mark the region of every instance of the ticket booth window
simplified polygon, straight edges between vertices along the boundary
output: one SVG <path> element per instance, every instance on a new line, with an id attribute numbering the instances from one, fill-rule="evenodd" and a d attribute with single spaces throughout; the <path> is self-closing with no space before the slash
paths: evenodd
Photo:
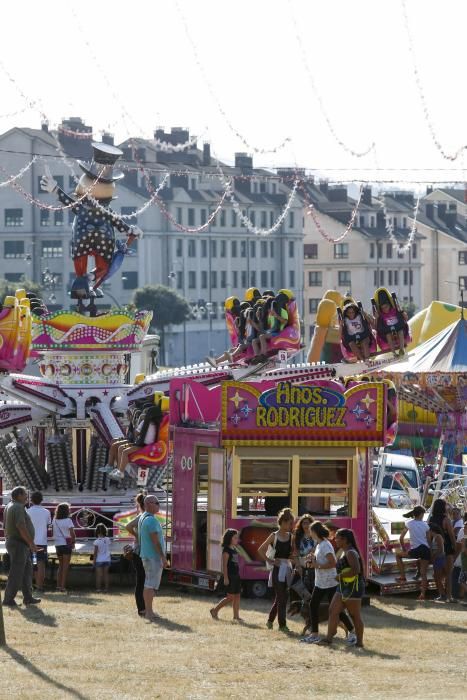
<path id="1" fill-rule="evenodd" d="M 236 499 L 236 505 L 237 515 L 259 515 L 274 516 L 284 507 L 290 506 L 290 485 L 291 459 L 262 459 L 246 458 L 241 460 L 238 478 L 239 480 Z"/>
<path id="2" fill-rule="evenodd" d="M 346 516 L 350 515 L 349 509 L 351 501 L 351 478 L 352 462 L 348 460 L 340 460 L 300 459 L 298 491 L 298 514 L 309 512 L 315 515 L 328 517 L 337 516 Z"/>

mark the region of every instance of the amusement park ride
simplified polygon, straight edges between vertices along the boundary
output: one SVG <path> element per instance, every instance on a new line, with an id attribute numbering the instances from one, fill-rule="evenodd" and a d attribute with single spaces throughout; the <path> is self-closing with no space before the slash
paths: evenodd
<path id="1" fill-rule="evenodd" d="M 300 350 L 300 327 L 295 297 L 286 289 L 277 295 L 248 290 L 245 310 L 269 305 L 277 319 L 253 352 L 238 335 L 240 300 L 226 302 L 226 320 L 232 343 L 227 362 L 140 374 L 133 383 L 128 381 L 130 358 L 141 351 L 151 320 L 151 312 L 118 307 L 101 313 L 95 302 L 101 295 L 100 284 L 120 266 L 129 243 L 142 232 L 126 225 L 108 207 L 118 175 L 114 170 L 118 149 L 95 143 L 93 163 L 81 165 L 84 173 L 73 197 L 61 192 L 48 174 L 43 185 L 74 211 L 73 254 L 77 276 L 71 292 L 78 309 L 49 312 L 40 301 L 22 290 L 4 300 L 0 316 L 0 471 L 4 506 L 10 489 L 19 484 L 44 493 L 44 505 L 52 510 L 61 501 L 70 502 L 77 535 L 76 557 L 89 562 L 97 521 L 113 526 L 113 555 L 121 554 L 125 520 L 132 514 L 134 495 L 142 488 L 158 492 L 170 553 L 169 579 L 180 583 L 212 589 L 221 565 L 221 534 L 227 526 L 240 530 L 241 575 L 252 595 L 265 593 L 267 572 L 256 551 L 274 526 L 277 512 L 287 505 L 298 515 L 308 512 L 355 531 L 366 566 L 366 575 L 371 575 L 375 540 L 372 504 L 372 467 L 375 452 L 393 442 L 396 433 L 398 405 L 393 383 L 380 375 L 385 361 L 344 363 L 341 356 L 334 364 L 321 362 L 326 338 L 318 326 L 310 363 L 288 364 Z M 124 437 L 128 409 L 153 405 L 166 397 L 153 444 L 143 446 L 131 456 L 132 465 L 123 479 L 115 480 L 104 469 L 112 441 Z M 38 361 L 41 377 L 22 373 L 30 357 Z M 114 228 L 128 235 L 127 242 L 115 244 Z M 88 255 L 97 260 L 91 281 L 87 273 Z M 393 364 L 391 377 L 397 373 L 398 363 Z M 411 401 L 417 393 L 413 383 Z"/>

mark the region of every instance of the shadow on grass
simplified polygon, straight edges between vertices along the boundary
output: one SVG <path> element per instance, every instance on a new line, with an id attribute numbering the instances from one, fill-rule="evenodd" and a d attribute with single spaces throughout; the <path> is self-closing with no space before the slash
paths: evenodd
<path id="1" fill-rule="evenodd" d="M 42 609 L 36 606 L 28 606 L 26 607 L 18 607 L 17 609 L 20 614 L 27 620 L 33 623 L 42 625 L 50 627 L 57 627 L 58 625 L 57 621 L 55 616 L 47 613 Z"/>
<path id="2" fill-rule="evenodd" d="M 465 626 L 458 626 L 430 621 L 426 621 L 405 616 L 402 612 L 398 614 L 393 613 L 381 608 L 369 608 L 370 613 L 364 614 L 364 619 L 366 627 L 373 628 L 381 628 L 386 629 L 390 628 L 400 630 L 433 630 L 436 628 L 442 628 L 447 631 L 465 635 L 466 631 Z M 404 608 L 405 613 L 406 612 L 417 608 Z"/>
<path id="3" fill-rule="evenodd" d="M 155 619 L 151 624 L 154 624 L 167 630 L 172 631 L 188 633 L 192 633 L 193 629 L 188 625 L 180 624 L 168 618 L 160 616 Z"/>
<path id="4" fill-rule="evenodd" d="M 50 686 L 70 695 L 70 696 L 79 700 L 89 700 L 89 698 L 73 688 L 53 679 L 34 664 L 24 655 L 8 645 L 0 649 L 11 657 L 11 659 L 35 676 L 46 682 Z"/>
<path id="5" fill-rule="evenodd" d="M 54 591 L 47 592 L 46 600 L 56 603 L 65 603 L 63 604 L 77 603 L 94 606 L 100 604 L 101 600 L 95 597 L 90 594 L 72 591 L 65 593 Z"/>

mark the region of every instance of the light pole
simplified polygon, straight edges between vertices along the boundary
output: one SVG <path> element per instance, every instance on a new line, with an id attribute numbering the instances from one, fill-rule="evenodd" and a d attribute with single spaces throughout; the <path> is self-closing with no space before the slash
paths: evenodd
<path id="1" fill-rule="evenodd" d="M 186 320 L 183 320 L 183 362 L 186 367 L 187 361 L 187 342 Z M 182 277 L 182 285 L 183 297 L 186 298 L 185 291 L 185 274 L 184 259 L 178 260 L 173 261 L 173 265 L 180 265 L 181 269 Z M 173 282 L 174 290 L 176 290 L 176 271 L 171 270 L 168 275 L 169 283 Z"/>

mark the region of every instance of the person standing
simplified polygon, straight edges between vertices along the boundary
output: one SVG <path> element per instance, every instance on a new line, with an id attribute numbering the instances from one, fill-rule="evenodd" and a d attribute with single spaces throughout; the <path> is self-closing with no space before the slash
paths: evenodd
<path id="1" fill-rule="evenodd" d="M 135 500 L 139 514 L 125 526 L 127 530 L 135 539 L 135 546 L 127 545 L 131 552 L 131 560 L 134 568 L 136 581 L 135 582 L 135 590 L 134 592 L 138 615 L 144 618 L 145 614 L 144 590 L 145 572 L 140 554 L 140 546 L 138 538 L 138 524 L 142 513 L 144 513 L 144 501 L 145 497 L 143 493 L 138 493 Z"/>
<path id="2" fill-rule="evenodd" d="M 11 502 L 5 507 L 4 516 L 4 526 L 6 542 L 6 547 L 10 561 L 10 568 L 3 601 L 4 606 L 13 607 L 17 605 L 15 599 L 17 592 L 21 587 L 24 605 L 37 604 L 41 602 L 40 598 L 33 597 L 32 590 L 32 577 L 33 571 L 31 553 L 38 551 L 34 541 L 34 526 L 25 508 L 27 500 L 27 490 L 22 486 L 17 486 L 11 492 Z"/>
<path id="3" fill-rule="evenodd" d="M 460 553 L 463 541 L 464 523 L 460 509 L 455 506 L 452 510 L 452 524 L 456 541 L 456 553 L 457 557 L 454 562 L 452 573 L 452 596 L 454 600 L 458 599 L 460 594 L 459 579 L 461 571 L 461 566 Z"/>
<path id="4" fill-rule="evenodd" d="M 456 549 L 456 539 L 453 526 L 448 514 L 448 503 L 443 499 L 439 498 L 434 501 L 432 505 L 431 515 L 429 519 L 429 525 L 434 524 L 438 525 L 441 529 L 444 541 L 444 547 L 445 563 L 442 575 L 444 581 L 444 585 L 446 598 L 446 602 L 453 602 L 452 595 L 452 571 L 454 563 L 454 556 Z"/>
<path id="5" fill-rule="evenodd" d="M 111 544 L 106 527 L 103 523 L 99 523 L 96 528 L 96 539 L 94 542 L 94 566 L 96 574 L 96 592 L 109 592 L 109 571 L 111 563 Z"/>
<path id="6" fill-rule="evenodd" d="M 155 495 L 149 495 L 145 497 L 144 504 L 145 511 L 141 516 L 138 523 L 138 538 L 140 545 L 140 554 L 145 572 L 145 579 L 143 595 L 145 606 L 145 618 L 151 622 L 158 618 L 153 609 L 153 601 L 155 593 L 159 588 L 163 570 L 168 564 L 165 553 L 165 541 L 161 525 L 155 516 L 159 510 L 160 504 Z"/>
<path id="7" fill-rule="evenodd" d="M 278 617 L 279 631 L 284 632 L 289 632 L 286 622 L 286 613 L 289 581 L 292 575 L 292 533 L 295 517 L 290 508 L 284 508 L 279 512 L 277 520 L 278 530 L 270 535 L 258 549 L 258 554 L 263 557 L 270 569 L 270 585 L 274 589 L 275 598 L 268 617 L 267 628 L 272 629 L 275 618 Z"/>
<path id="8" fill-rule="evenodd" d="M 41 491 L 34 491 L 31 496 L 32 505 L 27 512 L 32 521 L 35 531 L 34 542 L 37 548 L 36 553 L 36 565 L 37 569 L 35 578 L 36 590 L 43 592 L 48 555 L 47 551 L 48 535 L 48 531 L 51 525 L 51 515 L 48 509 L 42 506 L 43 497 Z"/>
<path id="9" fill-rule="evenodd" d="M 59 563 L 57 574 L 57 592 L 66 592 L 66 586 L 67 576 L 70 564 L 72 552 L 75 546 L 75 536 L 73 522 L 70 516 L 70 506 L 66 503 L 61 503 L 57 506 L 52 526 L 56 552 L 58 557 Z"/>

